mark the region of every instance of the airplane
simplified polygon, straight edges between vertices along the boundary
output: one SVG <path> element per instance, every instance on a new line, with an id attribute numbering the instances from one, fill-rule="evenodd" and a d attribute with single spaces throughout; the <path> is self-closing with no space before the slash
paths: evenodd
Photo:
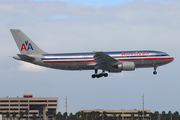
<path id="1" fill-rule="evenodd" d="M 50 68 L 65 70 L 93 70 L 96 72 L 90 77 L 94 78 L 107 77 L 108 73 L 104 72 L 106 71 L 110 73 L 119 73 L 123 71 L 133 71 L 137 68 L 146 68 L 153 67 L 154 69 L 153 74 L 156 75 L 157 73 L 156 69 L 160 66 L 167 64 L 173 61 L 175 59 L 164 52 L 151 50 L 131 51 L 120 51 L 106 52 L 98 51 L 79 53 L 63 53 L 51 54 L 46 52 L 42 50 L 28 37 L 19 29 L 10 29 L 10 30 L 15 41 L 18 47 L 21 54 L 16 54 L 18 55 L 13 57 L 14 59 L 23 61 L 28 62 L 33 64 Z M 98 74 L 98 70 L 102 70 L 102 72 Z"/>

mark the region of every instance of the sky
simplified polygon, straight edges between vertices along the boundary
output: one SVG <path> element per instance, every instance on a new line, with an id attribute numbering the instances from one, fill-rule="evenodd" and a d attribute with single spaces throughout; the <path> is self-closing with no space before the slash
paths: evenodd
<path id="1" fill-rule="evenodd" d="M 8 0 L 1 0 L 0 3 L 0 74 L 0 97 L 23 97 L 23 94 L 33 94 L 34 97 L 58 97 L 58 107 L 57 111 L 63 113 L 66 111 L 65 104 L 66 95 L 68 100 L 68 113 L 75 113 L 81 110 L 93 110 L 97 109 L 112 110 L 134 110 L 132 109 L 142 110 L 142 96 L 144 93 L 145 110 L 158 111 L 160 112 L 165 111 L 180 112 L 180 107 L 179 103 L 180 99 L 179 93 L 180 89 L 179 71 L 180 65 L 179 47 L 180 41 L 180 4 L 179 0 L 82 0 Z M 124 71 L 120 73 L 110 73 L 107 78 L 92 79 L 91 76 L 94 72 L 93 70 L 81 71 L 67 71 L 51 69 L 37 66 L 23 62 L 18 61 L 12 58 L 14 56 L 20 53 L 10 32 L 9 29 L 20 29 L 43 50 L 50 53 L 61 53 L 82 52 L 103 51 L 154 50 L 163 51 L 174 57 L 175 60 L 171 63 L 157 68 L 158 75 L 153 75 L 153 68 L 137 69 L 134 71 Z"/>

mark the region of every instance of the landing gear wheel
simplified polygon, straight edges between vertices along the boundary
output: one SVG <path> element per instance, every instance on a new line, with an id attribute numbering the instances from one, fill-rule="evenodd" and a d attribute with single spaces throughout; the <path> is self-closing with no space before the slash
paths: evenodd
<path id="1" fill-rule="evenodd" d="M 100 73 L 99 76 L 102 77 L 103 77 L 103 73 Z"/>
<path id="2" fill-rule="evenodd" d="M 107 77 L 109 75 L 106 73 L 104 73 L 104 77 Z"/>
<path id="3" fill-rule="evenodd" d="M 97 75 L 98 70 L 96 68 L 95 70 L 95 74 L 94 74 L 90 77 L 95 78 L 99 78 L 104 76 L 105 77 L 109 76 L 108 75 L 107 73 L 104 73 L 104 70 L 102 73 L 98 74 Z"/>
<path id="4" fill-rule="evenodd" d="M 153 74 L 156 75 L 157 73 L 156 68 L 157 70 L 157 65 L 156 67 L 155 65 Z"/>
<path id="5" fill-rule="evenodd" d="M 95 78 L 97 76 L 94 74 L 93 73 L 92 78 Z"/>
<path id="6" fill-rule="evenodd" d="M 95 76 L 98 78 L 100 78 L 100 75 L 98 74 Z"/>
<path id="7" fill-rule="evenodd" d="M 158 73 L 155 71 L 152 73 L 155 75 Z"/>

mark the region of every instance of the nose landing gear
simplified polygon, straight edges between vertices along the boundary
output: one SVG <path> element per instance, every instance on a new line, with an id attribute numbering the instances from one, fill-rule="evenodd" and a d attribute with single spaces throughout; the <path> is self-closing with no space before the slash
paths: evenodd
<path id="1" fill-rule="evenodd" d="M 98 78 L 103 77 L 107 77 L 108 75 L 108 73 L 104 73 L 104 70 L 103 72 L 99 74 L 98 73 L 97 74 L 98 70 L 95 70 L 95 74 L 92 75 L 92 78 L 96 78 L 97 77 Z"/>
<path id="2" fill-rule="evenodd" d="M 158 68 L 156 67 L 154 67 L 154 71 L 153 74 L 156 75 L 157 73 L 156 69 Z"/>

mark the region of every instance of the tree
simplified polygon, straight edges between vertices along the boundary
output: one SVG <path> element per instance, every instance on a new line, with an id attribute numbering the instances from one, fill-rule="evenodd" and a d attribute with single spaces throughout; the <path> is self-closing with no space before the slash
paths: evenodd
<path id="1" fill-rule="evenodd" d="M 22 111 L 19 112 L 20 118 L 20 119 L 24 116 L 24 112 Z"/>
<path id="2" fill-rule="evenodd" d="M 85 119 L 85 115 L 83 111 L 82 111 L 78 113 L 80 114 L 79 115 L 80 119 Z"/>
<path id="3" fill-rule="evenodd" d="M 61 112 L 57 112 L 59 113 L 56 115 L 56 120 L 58 120 L 62 119 L 62 115 Z"/>
<path id="4" fill-rule="evenodd" d="M 141 111 L 140 110 L 141 120 L 142 118 L 143 112 Z"/>
<path id="5" fill-rule="evenodd" d="M 95 114 L 95 119 L 98 119 L 101 113 L 98 111 L 96 111 Z"/>
<path id="6" fill-rule="evenodd" d="M 173 113 L 175 120 L 177 120 L 179 116 L 179 112 L 177 111 L 176 111 Z"/>
<path id="7" fill-rule="evenodd" d="M 144 111 L 144 117 L 146 117 L 147 113 L 148 112 Z"/>
<path id="8" fill-rule="evenodd" d="M 67 120 L 67 112 L 64 112 L 63 116 L 65 120 L 66 118 Z"/>
<path id="9" fill-rule="evenodd" d="M 115 119 L 116 115 L 117 114 L 113 113 L 113 120 Z"/>
<path id="10" fill-rule="evenodd" d="M 10 118 L 10 114 L 7 110 L 6 115 L 7 120 L 8 120 L 9 116 Z"/>
<path id="11" fill-rule="evenodd" d="M 25 111 L 26 117 L 27 120 L 28 118 L 28 110 Z"/>
<path id="12" fill-rule="evenodd" d="M 2 116 L 3 118 L 4 113 L 2 112 L 0 112 L 0 113 Z"/>
<path id="13" fill-rule="evenodd" d="M 121 120 L 122 117 L 120 113 L 118 116 L 118 119 Z"/>
<path id="14" fill-rule="evenodd" d="M 13 120 L 15 120 L 16 114 L 16 112 L 13 112 L 12 114 Z"/>
<path id="15" fill-rule="evenodd" d="M 94 120 L 95 116 L 95 111 L 91 111 L 91 114 L 92 120 Z"/>
<path id="16" fill-rule="evenodd" d="M 75 114 L 76 118 L 79 118 L 80 116 L 80 112 L 78 112 Z"/>
<path id="17" fill-rule="evenodd" d="M 169 120 L 172 120 L 172 114 L 170 110 L 168 113 L 168 116 Z"/>
<path id="18" fill-rule="evenodd" d="M 101 116 L 102 118 L 102 120 L 106 120 L 104 119 L 108 116 L 105 114 L 108 114 L 104 111 L 103 111 Z"/>
<path id="19" fill-rule="evenodd" d="M 36 120 L 36 116 L 37 118 L 36 114 L 33 114 L 32 118 L 34 119 L 32 120 Z"/>
<path id="20" fill-rule="evenodd" d="M 132 111 L 131 115 L 131 119 L 134 120 L 134 113 Z"/>
<path id="21" fill-rule="evenodd" d="M 154 117 L 152 118 L 157 120 L 158 118 L 159 112 L 157 111 L 155 111 L 153 116 Z"/>
<path id="22" fill-rule="evenodd" d="M 138 119 L 140 119 L 141 111 L 138 111 Z"/>
<path id="23" fill-rule="evenodd" d="M 41 120 L 41 112 L 43 111 L 39 110 L 39 119 Z"/>
<path id="24" fill-rule="evenodd" d="M 166 115 L 165 111 L 162 111 L 162 119 L 165 120 Z"/>
<path id="25" fill-rule="evenodd" d="M 55 120 L 56 116 L 56 113 L 53 113 L 53 120 Z"/>
<path id="26" fill-rule="evenodd" d="M 46 119 L 48 120 L 49 113 L 50 112 L 46 111 L 46 116 L 47 118 Z"/>
<path id="27" fill-rule="evenodd" d="M 69 118 L 71 120 L 76 120 L 76 116 L 74 115 L 72 114 L 74 113 L 70 113 Z"/>
<path id="28" fill-rule="evenodd" d="M 152 119 L 153 115 L 153 113 L 151 111 L 149 115 L 150 116 L 150 120 Z"/>

